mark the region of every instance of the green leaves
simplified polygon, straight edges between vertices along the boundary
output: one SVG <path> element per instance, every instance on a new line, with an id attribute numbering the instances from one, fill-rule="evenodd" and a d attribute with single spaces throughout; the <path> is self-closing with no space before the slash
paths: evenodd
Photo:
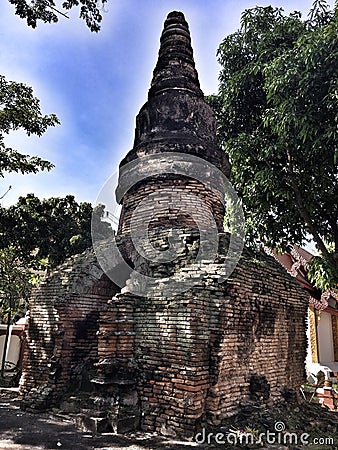
<path id="1" fill-rule="evenodd" d="M 324 258 L 317 256 L 312 259 L 308 265 L 308 271 L 307 275 L 310 281 L 314 283 L 314 285 L 323 291 L 323 292 L 329 289 L 338 285 L 338 275 L 337 268 Z"/>
<path id="2" fill-rule="evenodd" d="M 92 214 L 94 213 L 93 219 L 104 238 L 109 235 L 110 227 L 108 223 L 99 221 L 105 207 L 99 206 L 93 211 L 91 204 L 86 202 L 77 203 L 72 195 L 61 198 L 57 197 L 41 200 L 32 193 L 24 197 L 20 197 L 16 205 L 6 208 L 0 208 L 0 248 L 14 247 L 24 264 L 36 269 L 54 268 L 61 263 L 68 257 L 82 252 L 91 246 L 91 228 Z"/>
<path id="3" fill-rule="evenodd" d="M 26 300 L 30 294 L 32 286 L 31 280 L 32 276 L 30 271 L 24 268 L 17 252 L 12 246 L 4 249 L 0 249 L 0 307 L 2 311 L 10 313 L 19 308 L 20 304 Z"/>
<path id="4" fill-rule="evenodd" d="M 290 244 L 302 245 L 310 233 L 326 261 L 336 265 L 324 241 L 333 242 L 338 246 L 337 131 L 338 69 L 337 6 L 334 14 L 328 10 L 324 1 L 320 0 L 315 3 L 309 20 L 302 21 L 300 13 L 295 12 L 286 17 L 281 8 L 257 7 L 243 12 L 240 30 L 224 39 L 218 50 L 219 61 L 222 66 L 218 95 L 209 97 L 209 102 L 214 109 L 218 123 L 219 141 L 229 156 L 232 167 L 232 182 L 243 202 L 247 223 L 248 240 L 254 245 L 263 242 L 273 247 L 285 248 Z"/>
<path id="5" fill-rule="evenodd" d="M 53 164 L 47 161 L 35 156 L 31 157 L 31 156 L 22 154 L 15 150 L 11 148 L 6 148 L 0 140 L 0 177 L 4 177 L 4 172 L 21 172 L 22 174 L 29 173 L 36 173 L 41 170 L 51 170 L 54 166 Z"/>
<path id="6" fill-rule="evenodd" d="M 37 27 L 37 20 L 41 20 L 46 23 L 58 22 L 58 18 L 56 14 L 53 9 L 55 4 L 53 0 L 35 0 L 31 1 L 19 0 L 9 0 L 9 2 L 15 6 L 15 13 L 21 18 L 27 19 L 27 25 L 33 28 Z"/>
<path id="7" fill-rule="evenodd" d="M 102 20 L 102 15 L 101 13 L 108 0 L 67 0 L 61 3 L 57 4 L 52 0 L 35 0 L 31 1 L 25 0 L 9 0 L 11 4 L 15 5 L 15 14 L 22 18 L 27 20 L 27 25 L 33 28 L 36 28 L 39 20 L 45 23 L 54 23 L 58 22 L 60 16 L 63 17 L 68 18 L 66 12 L 75 7 L 79 7 L 79 17 L 84 20 L 88 28 L 93 32 L 98 32 L 100 29 L 100 24 Z"/>
<path id="8" fill-rule="evenodd" d="M 5 146 L 4 139 L 5 135 L 21 128 L 25 131 L 27 135 L 35 134 L 40 136 L 46 131 L 49 126 L 54 126 L 60 123 L 58 119 L 54 114 L 46 115 L 42 115 L 39 100 L 33 96 L 33 89 L 21 83 L 6 81 L 5 77 L 0 74 L 0 176 L 3 177 L 5 172 L 9 172 L 34 173 L 45 169 L 50 170 L 54 166 L 49 162 L 34 156 L 25 155 L 14 149 Z"/>

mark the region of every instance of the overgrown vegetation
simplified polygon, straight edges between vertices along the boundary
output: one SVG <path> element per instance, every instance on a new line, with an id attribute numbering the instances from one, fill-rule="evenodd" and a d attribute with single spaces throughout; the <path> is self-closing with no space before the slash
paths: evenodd
<path id="1" fill-rule="evenodd" d="M 104 213 L 104 207 L 100 205 L 93 209 L 92 205 L 87 202 L 78 203 L 72 195 L 64 197 L 54 197 L 41 200 L 33 194 L 29 194 L 25 197 L 20 197 L 17 203 L 7 208 L 0 208 L 0 222 L 1 226 L 0 237 L 0 249 L 10 248 L 16 251 L 17 256 L 25 267 L 37 270 L 53 269 L 63 262 L 66 258 L 84 251 L 92 245 L 91 236 L 91 221 L 97 224 L 96 231 L 104 238 L 110 236 L 110 225 L 106 222 L 100 220 Z"/>
<path id="2" fill-rule="evenodd" d="M 43 115 L 41 112 L 39 100 L 33 94 L 32 88 L 23 84 L 12 81 L 7 81 L 4 76 L 0 75 L 0 177 L 4 177 L 5 172 L 35 173 L 41 170 L 51 170 L 54 164 L 35 156 L 31 156 L 24 154 L 17 150 L 6 146 L 4 140 L 6 135 L 13 131 L 20 129 L 24 130 L 28 136 L 32 134 L 40 136 L 50 127 L 60 123 L 55 114 Z"/>
<path id="3" fill-rule="evenodd" d="M 270 247 L 284 250 L 293 244 L 303 245 L 309 239 L 314 240 L 320 256 L 314 260 L 310 269 L 310 276 L 316 286 L 323 289 L 337 287 L 338 273 L 338 176 L 337 172 L 338 154 L 337 104 L 338 96 L 338 13 L 337 4 L 331 12 L 325 0 L 315 0 L 307 19 L 303 21 L 298 11 L 286 16 L 281 8 L 259 7 L 243 11 L 240 29 L 223 40 L 218 51 L 218 59 L 222 67 L 218 94 L 210 97 L 209 101 L 217 115 L 219 141 L 229 155 L 232 166 L 232 182 L 242 201 L 246 217 L 248 242 L 255 245 L 261 242 Z"/>

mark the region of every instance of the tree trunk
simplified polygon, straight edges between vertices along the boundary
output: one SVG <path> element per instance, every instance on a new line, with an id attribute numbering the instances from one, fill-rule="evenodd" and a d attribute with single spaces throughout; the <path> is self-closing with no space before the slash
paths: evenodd
<path id="1" fill-rule="evenodd" d="M 9 334 L 11 319 L 11 308 L 10 308 L 8 313 L 7 322 L 7 326 L 5 340 L 4 344 L 2 361 L 1 368 L 1 378 L 5 377 L 4 376 L 6 359 L 7 347 L 9 338 Z"/>
<path id="2" fill-rule="evenodd" d="M 326 246 L 324 242 L 313 223 L 310 215 L 305 205 L 301 191 L 298 184 L 297 177 L 294 172 L 293 165 L 293 158 L 289 149 L 287 147 L 286 151 L 288 160 L 288 164 L 286 168 L 289 175 L 289 184 L 295 195 L 296 204 L 298 208 L 300 215 L 303 219 L 305 224 L 312 235 L 315 243 L 322 254 L 323 258 L 327 260 L 331 264 L 333 268 L 336 268 L 336 262 L 333 256 L 329 251 Z"/>

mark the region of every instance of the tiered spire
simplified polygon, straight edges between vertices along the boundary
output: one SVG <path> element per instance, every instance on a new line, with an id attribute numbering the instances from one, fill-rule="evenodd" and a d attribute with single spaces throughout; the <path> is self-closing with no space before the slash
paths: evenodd
<path id="1" fill-rule="evenodd" d="M 148 101 L 144 104 L 136 118 L 135 138 L 133 147 L 122 161 L 120 165 L 121 168 L 130 161 L 140 159 L 146 155 L 172 152 L 195 155 L 212 163 L 228 176 L 230 167 L 226 154 L 218 147 L 216 136 L 216 121 L 212 110 L 205 100 L 201 90 L 193 56 L 189 27 L 182 12 L 174 11 L 168 14 L 160 40 L 160 49 L 157 63 L 153 73 L 153 77 L 148 95 Z"/>
<path id="2" fill-rule="evenodd" d="M 200 86 L 196 69 L 193 57 L 189 27 L 182 12 L 172 11 L 168 16 L 164 24 L 164 28 L 161 36 L 160 43 L 159 58 L 153 74 L 153 78 L 149 94 L 149 99 L 169 89 L 180 89 L 194 93 L 199 96 L 203 96 Z"/>

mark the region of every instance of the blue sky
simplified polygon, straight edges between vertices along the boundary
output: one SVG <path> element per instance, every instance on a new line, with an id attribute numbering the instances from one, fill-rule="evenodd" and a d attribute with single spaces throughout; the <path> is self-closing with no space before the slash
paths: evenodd
<path id="1" fill-rule="evenodd" d="M 311 6 L 312 0 L 276 0 L 272 1 L 224 0 L 110 0 L 103 17 L 102 30 L 97 34 L 91 33 L 77 15 L 77 11 L 72 11 L 70 21 L 61 17 L 58 24 L 39 24 L 36 30 L 28 28 L 25 21 L 14 15 L 14 7 L 6 0 L 2 0 L 0 8 L 0 71 L 7 79 L 25 83 L 33 87 L 35 95 L 40 99 L 43 113 L 56 113 L 63 124 L 49 129 L 40 139 L 34 136 L 28 137 L 21 131 L 13 133 L 6 138 L 6 144 L 32 155 L 37 155 L 54 163 L 56 167 L 52 171 L 29 175 L 7 174 L 0 182 L 0 197 L 11 184 L 12 189 L 1 202 L 4 207 L 16 202 L 19 196 L 33 193 L 41 198 L 73 194 L 78 201 L 89 201 L 94 203 L 106 179 L 115 172 L 122 157 L 131 149 L 134 137 L 135 117 L 146 99 L 159 47 L 159 40 L 165 18 L 170 11 L 179 10 L 184 13 L 190 27 L 196 64 L 202 89 L 205 94 L 216 92 L 219 67 L 216 60 L 216 49 L 224 37 L 238 29 L 241 12 L 246 8 L 269 5 L 283 7 L 286 12 L 299 10 L 307 14 Z"/>

